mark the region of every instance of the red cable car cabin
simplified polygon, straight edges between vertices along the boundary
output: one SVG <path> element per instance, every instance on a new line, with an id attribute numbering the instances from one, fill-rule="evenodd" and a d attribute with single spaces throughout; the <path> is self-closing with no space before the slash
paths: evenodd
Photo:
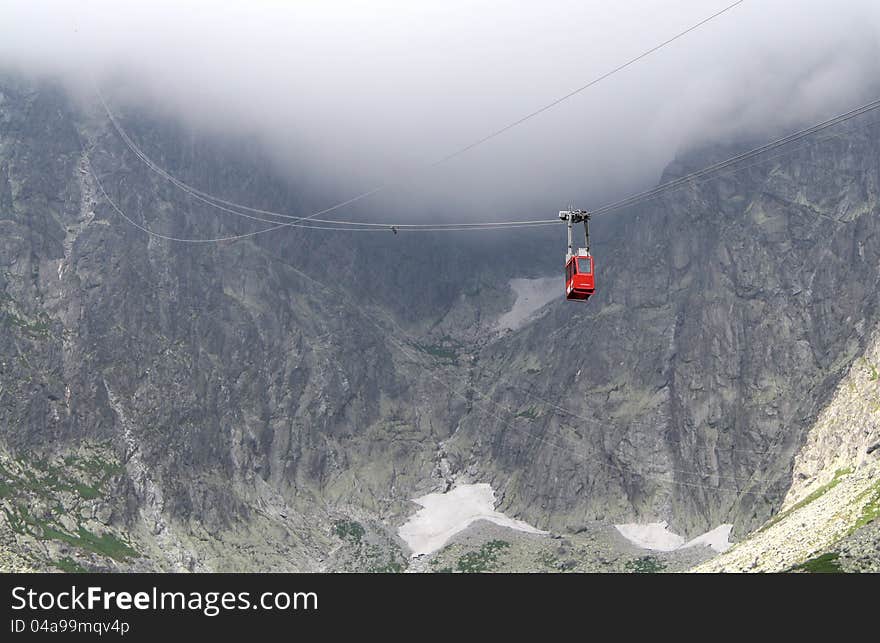
<path id="1" fill-rule="evenodd" d="M 574 300 L 587 301 L 595 291 L 594 269 L 593 258 L 589 254 L 585 255 L 576 255 L 569 258 L 566 267 L 566 300 Z"/>

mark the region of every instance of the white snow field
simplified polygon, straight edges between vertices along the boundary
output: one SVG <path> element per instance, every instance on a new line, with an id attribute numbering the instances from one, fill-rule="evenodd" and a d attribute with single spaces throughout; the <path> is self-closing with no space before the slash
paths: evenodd
<path id="1" fill-rule="evenodd" d="M 560 298 L 564 296 L 564 285 L 562 276 L 532 279 L 520 278 L 510 280 L 510 285 L 516 295 L 516 299 L 510 311 L 501 316 L 497 321 L 497 330 L 515 330 L 531 319 L 534 314 L 555 298 Z"/>
<path id="2" fill-rule="evenodd" d="M 725 551 L 733 545 L 729 540 L 732 524 L 722 524 L 717 527 L 693 539 L 685 544 L 684 547 L 691 547 L 699 545 L 705 545 L 720 553 Z"/>
<path id="3" fill-rule="evenodd" d="M 501 526 L 529 533 L 545 535 L 549 532 L 539 530 L 522 521 L 510 518 L 494 510 L 495 502 L 494 492 L 488 483 L 461 485 L 445 493 L 432 493 L 413 500 L 421 509 L 399 528 L 398 533 L 411 549 L 413 557 L 434 552 L 440 549 L 456 534 L 462 531 L 476 521 L 486 520 Z"/>
<path id="4" fill-rule="evenodd" d="M 668 530 L 668 524 L 665 520 L 661 522 L 642 524 L 634 523 L 615 525 L 616 529 L 628 540 L 634 544 L 645 549 L 667 552 L 702 545 L 708 546 L 718 553 L 723 552 L 733 544 L 729 542 L 729 536 L 732 528 L 732 524 L 723 524 L 687 542 L 683 537 Z"/>

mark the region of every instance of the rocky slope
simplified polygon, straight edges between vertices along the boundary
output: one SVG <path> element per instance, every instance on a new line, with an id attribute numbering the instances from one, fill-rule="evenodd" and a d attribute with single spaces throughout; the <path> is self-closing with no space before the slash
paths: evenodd
<path id="1" fill-rule="evenodd" d="M 648 552 L 627 542 L 609 525 L 601 523 L 584 524 L 577 533 L 557 534 L 547 537 L 513 531 L 482 520 L 454 537 L 448 545 L 438 552 L 422 557 L 412 562 L 407 571 L 418 573 L 479 573 L 490 572 L 513 573 L 655 573 L 684 571 L 714 555 L 708 547 L 698 547 L 672 552 Z"/>
<path id="2" fill-rule="evenodd" d="M 793 483 L 778 514 L 749 537 L 717 558 L 696 569 L 703 571 L 765 571 L 774 572 L 791 570 L 820 571 L 880 571 L 880 424 L 880 333 L 876 333 L 868 351 L 853 364 L 828 405 L 820 414 L 803 448 L 795 459 Z"/>
<path id="3" fill-rule="evenodd" d="M 556 299 L 512 330 L 499 329 L 499 319 L 516 306 L 510 279 L 548 277 L 560 272 L 563 230 L 505 237 L 328 234 L 293 230 L 231 242 L 189 245 L 153 239 L 122 219 L 103 195 L 101 187 L 136 224 L 176 237 L 221 237 L 254 230 L 255 224 L 207 208 L 155 175 L 128 151 L 95 104 L 73 102 L 59 86 L 7 77 L 0 84 L 0 446 L 4 460 L 2 542 L 28 565 L 40 568 L 75 565 L 87 569 L 242 570 L 398 569 L 407 558 L 395 530 L 415 509 L 408 499 L 461 482 L 490 482 L 502 500 L 501 511 L 557 533 L 574 534 L 595 523 L 665 520 L 686 537 L 730 521 L 741 536 L 777 511 L 791 483 L 794 456 L 846 370 L 864 351 L 877 314 L 880 255 L 877 132 L 866 128 L 807 145 L 786 156 L 594 222 L 600 293 L 584 307 Z M 131 107 L 122 114 L 127 129 L 154 159 L 193 184 L 235 200 L 282 211 L 312 211 L 336 196 L 315 193 L 300 176 L 279 177 L 273 166 L 242 140 L 204 137 Z M 668 177 L 730 154 L 730 149 L 714 148 L 673 163 Z"/>
<path id="4" fill-rule="evenodd" d="M 77 108 L 57 86 L 9 80 L 0 97 L 0 311 L 4 331 L 0 340 L 0 437 L 8 457 L 27 459 L 20 474 L 7 474 L 3 504 L 13 515 L 35 499 L 21 481 L 47 461 L 68 479 L 79 480 L 68 460 L 87 442 L 103 446 L 102 458 L 120 468 L 97 492 L 108 505 L 105 522 L 84 525 L 97 539 L 107 535 L 136 545 L 137 554 L 93 560 L 89 548 L 71 560 L 81 567 L 251 570 L 322 569 L 335 564 L 331 553 L 346 545 L 336 525 L 357 520 L 378 543 L 394 532 L 388 515 L 404 513 L 414 489 L 432 490 L 445 481 L 433 475 L 438 445 L 468 406 L 458 392 L 466 387 L 468 359 L 447 359 L 446 326 L 458 324 L 471 336 L 479 290 L 494 281 L 483 272 L 468 270 L 461 256 L 479 252 L 477 243 L 464 239 L 440 252 L 436 240 L 385 240 L 397 256 L 372 239 L 343 247 L 337 236 L 289 233 L 233 243 L 177 246 L 152 239 L 122 220 L 102 194 L 95 176 L 124 212 L 149 226 L 180 237 L 225 236 L 253 229 L 245 222 L 199 207 L 132 157 L 98 111 Z M 157 149 L 160 161 L 207 187 L 230 186 L 227 195 L 244 201 L 259 193 L 263 205 L 285 210 L 308 205 L 236 141 L 216 144 L 195 141 L 169 124 L 134 118 L 136 136 Z M 83 499 L 64 488 L 66 503 L 46 498 L 47 509 L 26 526 L 8 519 L 3 526 L 37 566 L 53 566 L 79 546 L 76 517 L 62 532 L 53 525 Z M 425 264 L 425 256 L 438 279 L 427 293 L 414 293 L 408 276 Z M 416 338 L 401 334 L 401 326 L 437 326 L 436 335 Z M 510 293 L 498 287 L 499 295 L 484 308 L 501 310 Z M 437 391 L 434 378 L 442 375 L 457 388 Z M 386 546 L 381 556 L 394 560 L 396 544 Z"/>

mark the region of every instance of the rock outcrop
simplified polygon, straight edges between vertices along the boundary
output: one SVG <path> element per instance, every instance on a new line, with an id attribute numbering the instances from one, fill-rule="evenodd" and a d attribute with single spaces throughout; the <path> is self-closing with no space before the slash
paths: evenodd
<path id="1" fill-rule="evenodd" d="M 876 332 L 866 353 L 856 360 L 810 431 L 806 443 L 795 459 L 793 483 L 779 512 L 756 532 L 721 556 L 698 567 L 698 571 L 752 571 L 823 570 L 880 571 L 880 458 L 873 446 L 880 438 L 880 381 L 877 370 L 880 365 L 880 332 Z"/>

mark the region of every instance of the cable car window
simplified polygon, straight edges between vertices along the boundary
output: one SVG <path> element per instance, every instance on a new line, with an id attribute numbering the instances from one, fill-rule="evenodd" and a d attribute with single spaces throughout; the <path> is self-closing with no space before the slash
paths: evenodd
<path id="1" fill-rule="evenodd" d="M 588 258 L 580 258 L 576 261 L 578 261 L 578 272 L 584 274 L 591 274 L 591 260 Z"/>

